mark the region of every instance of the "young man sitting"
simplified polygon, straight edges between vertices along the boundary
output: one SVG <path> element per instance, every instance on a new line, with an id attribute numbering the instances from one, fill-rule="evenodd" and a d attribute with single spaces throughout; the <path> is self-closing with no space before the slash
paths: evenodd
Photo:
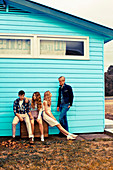
<path id="1" fill-rule="evenodd" d="M 31 118 L 32 120 L 32 116 L 30 110 L 30 103 L 29 99 L 26 103 L 25 96 L 25 92 L 22 90 L 18 92 L 19 99 L 18 97 L 14 102 L 13 108 L 15 116 L 12 123 L 13 139 L 13 140 L 15 139 L 16 125 L 17 125 L 19 121 L 25 121 L 29 137 L 30 143 L 33 143 L 34 135 L 33 137 L 30 121 Z M 30 115 L 30 120 L 29 118 Z M 29 113 L 29 117 L 28 115 Z"/>

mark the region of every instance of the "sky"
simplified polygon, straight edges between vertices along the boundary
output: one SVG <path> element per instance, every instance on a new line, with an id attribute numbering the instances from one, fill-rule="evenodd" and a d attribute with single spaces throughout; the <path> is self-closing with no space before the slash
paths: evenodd
<path id="1" fill-rule="evenodd" d="M 40 3 L 53 8 L 69 13 L 74 15 L 88 20 L 94 22 L 108 27 L 113 29 L 113 0 L 31 0 Z M 113 40 L 104 45 L 104 71 L 106 72 L 109 66 L 112 65 L 113 65 Z"/>

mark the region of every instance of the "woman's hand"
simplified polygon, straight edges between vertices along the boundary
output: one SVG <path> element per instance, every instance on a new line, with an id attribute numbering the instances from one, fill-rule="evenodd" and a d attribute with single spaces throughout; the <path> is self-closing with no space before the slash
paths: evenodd
<path id="1" fill-rule="evenodd" d="M 21 117 L 18 118 L 20 119 L 18 120 L 23 121 L 23 118 Z"/>

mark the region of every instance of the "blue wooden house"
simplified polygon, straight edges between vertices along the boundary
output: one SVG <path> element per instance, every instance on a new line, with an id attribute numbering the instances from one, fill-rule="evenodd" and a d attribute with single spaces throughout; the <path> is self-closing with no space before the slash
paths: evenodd
<path id="1" fill-rule="evenodd" d="M 43 101 L 43 95 L 46 90 L 50 90 L 53 94 L 52 101 L 52 112 L 58 121 L 59 113 L 56 111 L 57 107 L 58 87 L 59 87 L 58 78 L 63 75 L 66 79 L 66 83 L 72 86 L 74 94 L 74 103 L 68 113 L 68 117 L 69 131 L 73 133 L 80 133 L 103 132 L 105 124 L 104 117 L 104 43 L 106 43 L 113 39 L 113 29 L 103 26 L 69 14 L 34 2 L 29 0 L 0 0 L 0 136 L 12 136 L 12 121 L 14 116 L 13 109 L 13 102 L 18 96 L 18 91 L 23 89 L 26 93 L 26 97 L 31 97 L 34 91 L 40 91 Z M 54 128 L 49 128 L 49 134 L 58 134 L 58 130 L 55 126 Z M 20 129 L 18 124 L 16 135 L 20 135 Z"/>

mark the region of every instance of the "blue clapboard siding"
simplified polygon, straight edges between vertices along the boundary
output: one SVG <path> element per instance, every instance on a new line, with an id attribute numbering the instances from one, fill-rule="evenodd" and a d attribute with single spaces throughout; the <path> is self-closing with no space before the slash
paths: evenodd
<path id="1" fill-rule="evenodd" d="M 17 97 L 18 91 L 22 89 L 25 90 L 27 97 L 31 97 L 34 91 L 40 91 L 43 101 L 43 95 L 46 90 L 50 90 L 53 94 L 52 101 L 52 111 L 54 115 L 58 120 L 60 114 L 56 111 L 57 107 L 58 89 L 59 85 L 58 81 L 58 77 L 62 75 L 66 77 L 66 83 L 71 85 L 73 89 L 74 93 L 74 101 L 73 105 L 69 111 L 68 114 L 69 131 L 75 133 L 100 132 L 104 132 L 104 92 L 103 55 L 103 48 L 104 44 L 103 37 L 90 31 L 66 23 L 50 17 L 40 13 L 37 15 L 29 14 L 13 13 L 8 13 L 0 12 L 0 32 L 3 33 L 41 34 L 80 36 L 89 36 L 89 48 L 90 60 L 66 60 L 44 59 L 19 59 L 9 58 L 11 59 L 0 58 L 0 136 L 11 136 L 12 132 L 11 124 L 14 116 L 13 111 L 13 102 Z M 49 134 L 56 134 L 59 132 L 56 127 L 50 128 L 49 129 Z M 16 135 L 20 135 L 19 126 L 18 124 Z"/>

